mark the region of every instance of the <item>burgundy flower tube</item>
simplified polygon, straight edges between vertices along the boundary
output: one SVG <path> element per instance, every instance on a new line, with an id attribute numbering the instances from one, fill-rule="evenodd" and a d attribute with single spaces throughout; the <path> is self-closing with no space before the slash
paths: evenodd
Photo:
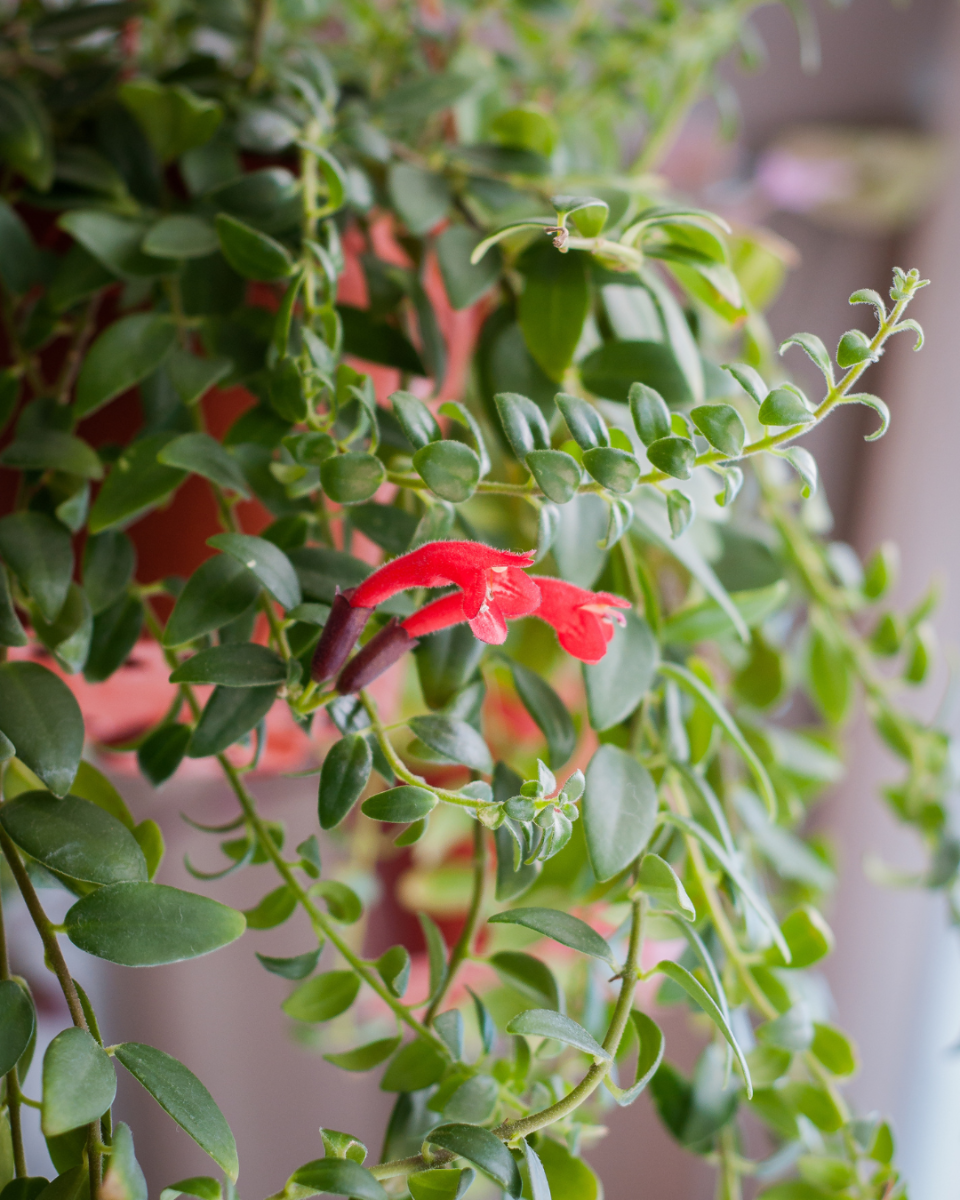
<path id="1" fill-rule="evenodd" d="M 342 668 L 365 626 L 373 609 L 368 607 L 352 606 L 351 601 L 356 589 L 351 588 L 341 592 L 338 586 L 329 616 L 311 661 L 311 679 L 320 684 L 335 677 Z"/>
<path id="2" fill-rule="evenodd" d="M 395 617 L 354 655 L 340 674 L 337 683 L 337 690 L 344 694 L 357 692 L 371 683 L 405 654 L 419 644 L 418 640 L 411 637 Z"/>

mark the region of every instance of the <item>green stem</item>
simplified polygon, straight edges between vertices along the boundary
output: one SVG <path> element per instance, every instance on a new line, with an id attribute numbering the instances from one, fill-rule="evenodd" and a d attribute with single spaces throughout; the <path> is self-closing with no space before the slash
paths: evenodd
<path id="1" fill-rule="evenodd" d="M 23 1144 L 20 1107 L 21 1101 L 17 1067 L 16 1063 L 6 1075 L 7 1101 L 14 1157 L 15 1174 L 17 1178 L 25 1177 L 27 1173 L 25 1156 Z M 10 980 L 9 962 L 2 909 L 2 901 L 0 901 L 0 980 Z"/>
<path id="2" fill-rule="evenodd" d="M 431 1002 L 423 1018 L 424 1026 L 431 1026 L 439 1008 L 450 987 L 459 968 L 470 954 L 478 923 L 483 901 L 486 872 L 486 842 L 484 826 L 476 819 L 473 834 L 473 868 L 471 900 L 464 926 L 451 953 L 446 975 L 443 982 Z"/>

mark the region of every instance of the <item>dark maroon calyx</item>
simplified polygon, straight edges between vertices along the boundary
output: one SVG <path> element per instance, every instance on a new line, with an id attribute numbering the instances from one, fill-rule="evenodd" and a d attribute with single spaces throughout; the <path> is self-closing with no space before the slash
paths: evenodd
<path id="1" fill-rule="evenodd" d="M 353 607 L 349 602 L 356 589 L 352 588 L 342 592 L 337 588 L 331 610 L 311 662 L 311 678 L 318 683 L 323 683 L 337 676 L 361 634 L 373 610 L 365 607 Z"/>
<path id="2" fill-rule="evenodd" d="M 343 694 L 356 692 L 367 686 L 401 658 L 405 653 L 418 645 L 420 641 L 411 637 L 395 618 L 391 618 L 390 622 L 363 646 L 342 671 L 337 681 L 337 690 Z"/>

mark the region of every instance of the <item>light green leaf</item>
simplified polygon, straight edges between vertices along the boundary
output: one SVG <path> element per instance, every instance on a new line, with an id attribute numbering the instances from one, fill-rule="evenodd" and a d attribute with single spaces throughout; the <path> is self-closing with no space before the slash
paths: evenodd
<path id="1" fill-rule="evenodd" d="M 653 832 L 656 821 L 658 802 L 656 787 L 648 771 L 630 755 L 612 744 L 604 744 L 596 751 L 586 771 L 586 787 L 581 805 L 588 852 L 594 872 L 600 882 L 612 878 L 626 868 L 644 848 Z"/>
<path id="2" fill-rule="evenodd" d="M 352 452 L 330 456 L 320 465 L 320 481 L 324 492 L 335 502 L 347 505 L 365 502 L 371 499 L 386 478 L 386 470 L 381 460 L 372 454 Z"/>
<path id="3" fill-rule="evenodd" d="M 696 917 L 696 910 L 683 885 L 671 866 L 664 859 L 654 854 L 645 854 L 641 861 L 634 890 L 650 896 L 659 906 L 676 913 L 688 920 L 693 921 Z"/>
<path id="4" fill-rule="evenodd" d="M 384 1091 L 405 1092 L 418 1091 L 435 1083 L 441 1078 L 449 1064 L 449 1058 L 432 1044 L 418 1038 L 401 1047 L 388 1065 L 380 1082 L 380 1088 Z"/>
<path id="5" fill-rule="evenodd" d="M 103 1193 L 113 1200 L 148 1200 L 148 1191 L 145 1177 L 135 1157 L 133 1137 L 128 1125 L 120 1121 L 114 1128 L 111 1143 L 111 1150 L 102 1184 Z"/>
<path id="6" fill-rule="evenodd" d="M 462 1169 L 435 1169 L 417 1172 L 407 1178 L 407 1185 L 413 1200 L 459 1200 L 463 1197 L 475 1178 L 475 1172 L 469 1168 Z"/>
<path id="7" fill-rule="evenodd" d="M 401 1039 L 397 1036 L 377 1040 L 351 1050 L 323 1055 L 325 1059 L 341 1069 L 352 1071 L 367 1071 L 377 1066 L 388 1058 L 399 1046 Z"/>
<path id="8" fill-rule="evenodd" d="M 570 1018 L 561 1013 L 548 1009 L 528 1009 L 513 1017 L 506 1026 L 506 1032 L 517 1035 L 534 1036 L 553 1039 L 574 1047 L 600 1060 L 609 1061 L 611 1056 L 588 1031 Z"/>
<path id="9" fill-rule="evenodd" d="M 631 1017 L 639 1043 L 635 1082 L 629 1089 L 624 1090 L 612 1084 L 608 1076 L 603 1082 L 619 1106 L 623 1107 L 632 1104 L 649 1083 L 659 1067 L 663 1057 L 665 1046 L 665 1040 L 661 1030 L 654 1020 L 642 1012 L 633 1009 Z"/>
<path id="10" fill-rule="evenodd" d="M 531 907 L 521 907 L 496 914 L 490 918 L 488 923 L 511 924 L 520 925 L 540 933 L 563 945 L 606 962 L 616 969 L 616 961 L 606 940 L 590 926 L 579 918 L 558 909 Z"/>
<path id="11" fill-rule="evenodd" d="M 659 647 L 647 622 L 631 609 L 623 612 L 625 624 L 616 626 L 605 655 L 597 664 L 583 664 L 582 670 L 586 689 L 588 710 L 591 727 L 599 733 L 619 724 L 632 714 L 649 690 L 659 664 Z"/>
<path id="12" fill-rule="evenodd" d="M 69 1028 L 58 1034 L 47 1048 L 43 1062 L 43 1090 L 41 1106 L 41 1125 L 45 1137 L 54 1137 L 96 1120 L 111 1107 L 115 1096 L 117 1084 L 115 1072 L 110 1059 L 88 1031 L 78 1028 Z"/>
<path id="13" fill-rule="evenodd" d="M 302 1022 L 323 1022 L 338 1016 L 353 1004 L 360 987 L 360 978 L 352 970 L 335 970 L 326 972 L 309 979 L 292 992 L 282 1005 L 283 1011 L 289 1016 Z"/>
<path id="14" fill-rule="evenodd" d="M 296 893 L 286 884 L 282 885 L 268 893 L 253 909 L 242 910 L 248 929 L 264 930 L 274 928 L 287 920 L 296 909 L 298 901 Z"/>

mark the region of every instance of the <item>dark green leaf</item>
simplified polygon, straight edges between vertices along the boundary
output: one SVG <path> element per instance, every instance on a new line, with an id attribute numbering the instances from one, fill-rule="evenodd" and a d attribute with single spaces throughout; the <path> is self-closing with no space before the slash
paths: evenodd
<path id="1" fill-rule="evenodd" d="M 181 85 L 165 86 L 153 80 L 142 78 L 128 81 L 120 86 L 119 93 L 121 101 L 137 120 L 161 162 L 169 163 L 192 148 L 207 143 L 222 120 L 223 110 L 218 101 L 202 98 Z"/>
<path id="2" fill-rule="evenodd" d="M 8 515 L 0 519 L 0 554 L 17 577 L 24 589 L 37 605 L 43 617 L 49 622 L 55 621 L 65 603 L 73 572 L 73 552 L 69 533 L 58 521 L 40 512 L 26 511 Z"/>
<path id="3" fill-rule="evenodd" d="M 0 455 L 0 464 L 24 470 L 54 470 L 90 479 L 101 479 L 103 472 L 102 465 L 96 453 L 86 442 L 63 431 L 45 428 L 26 429 Z"/>
<path id="4" fill-rule="evenodd" d="M 63 608 L 54 622 L 49 623 L 36 611 L 33 616 L 34 634 L 52 653 L 58 664 L 69 674 L 74 674 L 84 666 L 89 653 L 93 628 L 93 617 L 83 589 L 71 582 Z"/>
<path id="5" fill-rule="evenodd" d="M 433 792 L 421 787 L 404 785 L 380 793 L 366 800 L 361 807 L 364 814 L 374 820 L 395 823 L 406 823 L 418 820 L 427 815 L 437 804 L 437 796 Z"/>
<path id="6" fill-rule="evenodd" d="M 329 1020 L 339 1015 L 351 1006 L 359 991 L 360 979 L 352 970 L 327 971 L 302 983 L 284 1002 L 282 1008 L 289 1017 L 305 1022 L 320 1022 Z"/>
<path id="7" fill-rule="evenodd" d="M 552 768 L 559 768 L 570 758 L 576 746 L 577 736 L 571 717 L 563 703 L 551 687 L 537 674 L 513 660 L 508 661 L 517 692 L 524 706 L 533 718 L 547 740 L 549 763 Z"/>
<path id="8" fill-rule="evenodd" d="M 582 479 L 582 470 L 575 458 L 563 451 L 550 449 L 537 449 L 529 452 L 524 460 L 541 490 L 552 501 L 558 504 L 567 504 L 576 494 Z"/>
<path id="9" fill-rule="evenodd" d="M 84 666 L 84 676 L 90 683 L 105 680 L 124 664 L 134 648 L 139 637 L 144 622 L 144 604 L 137 595 L 122 595 L 119 599 L 94 618 L 89 650 Z"/>
<path id="10" fill-rule="evenodd" d="M 610 447 L 597 447 L 583 452 L 583 463 L 588 472 L 604 487 L 618 494 L 627 494 L 631 492 L 640 474 L 640 466 L 635 456 L 626 450 Z"/>
<path id="11" fill-rule="evenodd" d="M 0 562 L 0 646 L 25 646 L 28 642 L 27 635 L 17 613 L 11 596 L 7 573 Z"/>
<path id="12" fill-rule="evenodd" d="M 158 455 L 158 461 L 168 466 L 179 468 L 210 480 L 224 489 L 232 491 L 245 498 L 249 498 L 250 493 L 244 476 L 237 462 L 215 439 L 204 433 L 188 433 L 175 438 L 161 449 Z"/>
<path id="13" fill-rule="evenodd" d="M 612 744 L 606 744 L 597 749 L 586 771 L 586 787 L 581 805 L 589 857 L 597 878 L 602 881 L 612 878 L 627 867 L 645 847 L 654 829 L 658 804 L 656 788 L 648 771 L 630 755 Z"/>
<path id="14" fill-rule="evenodd" d="M 645 446 L 668 436 L 671 430 L 670 411 L 659 392 L 642 383 L 635 383 L 630 386 L 628 398 L 632 419 L 638 435 Z"/>
<path id="15" fill-rule="evenodd" d="M 637 340 L 609 342 L 588 354 L 580 364 L 581 377 L 585 387 L 594 395 L 624 402 L 628 400 L 631 386 L 636 382 L 644 383 L 657 392 L 674 408 L 694 402 L 693 394 L 672 350 L 661 342 Z"/>
<path id="16" fill-rule="evenodd" d="M 381 460 L 374 455 L 352 451 L 327 458 L 320 466 L 320 479 L 324 492 L 335 502 L 347 505 L 369 501 L 386 478 L 385 468 Z"/>
<path id="17" fill-rule="evenodd" d="M 75 777 L 83 748 L 84 726 L 81 711 L 72 693 L 60 679 L 46 668 L 31 662 L 0 663 L 0 730 L 16 748 L 17 757 L 57 796 L 66 796 Z"/>
<path id="18" fill-rule="evenodd" d="M 347 305 L 338 305 L 337 309 L 342 323 L 344 351 L 367 361 L 393 367 L 413 375 L 425 376 L 427 372 L 421 357 L 407 337 L 393 325 L 373 318 L 368 311 Z"/>
<path id="19" fill-rule="evenodd" d="M 234 1137 L 216 1103 L 206 1088 L 188 1068 L 171 1056 L 159 1050 L 143 1044 L 128 1042 L 116 1047 L 115 1056 L 166 1111 L 226 1173 L 231 1180 L 236 1180 L 239 1168 Z"/>
<path id="20" fill-rule="evenodd" d="M 23 175 L 38 191 L 45 192 L 50 188 L 54 175 L 54 152 L 49 117 L 26 80 L 4 79 L 0 85 L 0 155 L 13 171 Z"/>
<path id="21" fill-rule="evenodd" d="M 689 438 L 678 436 L 668 436 L 651 443 L 647 448 L 647 456 L 651 465 L 669 476 L 683 480 L 690 479 L 696 456 L 695 444 Z"/>
<path id="22" fill-rule="evenodd" d="M 442 431 L 431 411 L 422 400 L 407 391 L 395 391 L 389 398 L 395 414 L 404 434 L 416 451 L 431 443 L 442 440 Z"/>
<path id="23" fill-rule="evenodd" d="M 522 462 L 531 451 L 550 448 L 550 432 L 540 408 L 526 396 L 511 392 L 500 392 L 495 395 L 494 400 L 501 424 L 515 456 Z"/>
<path id="24" fill-rule="evenodd" d="M 502 260 L 499 249 L 493 248 L 476 264 L 471 263 L 471 255 L 481 240 L 481 235 L 464 225 L 451 225 L 440 234 L 436 241 L 436 252 L 450 305 L 456 310 L 468 308 L 478 300 L 493 284 L 499 276 Z"/>
<path id="25" fill-rule="evenodd" d="M 610 445 L 610 433 L 602 417 L 593 406 L 580 397 L 560 392 L 555 399 L 572 436 L 582 450 L 587 450 Z"/>
<path id="26" fill-rule="evenodd" d="M 189 726 L 177 723 L 163 724 L 151 733 L 140 746 L 137 753 L 138 765 L 142 773 L 155 788 L 172 776 L 182 761 L 191 738 L 192 732 Z"/>
<path id="27" fill-rule="evenodd" d="M 400 555 L 408 550 L 417 530 L 418 520 L 414 515 L 396 507 L 375 503 L 352 505 L 350 515 L 350 524 L 391 555 Z"/>
<path id="28" fill-rule="evenodd" d="M 287 673 L 284 661 L 268 647 L 253 643 L 236 643 L 208 648 L 189 658 L 170 675 L 171 682 L 182 683 L 214 684 L 227 687 L 252 687 L 283 683 Z"/>
<path id="29" fill-rule="evenodd" d="M 579 918 L 557 909 L 529 907 L 523 907 L 499 913 L 488 919 L 489 923 L 516 924 L 536 931 L 565 946 L 604 961 L 616 968 L 616 962 L 607 941 L 586 923 Z"/>
<path id="30" fill-rule="evenodd" d="M 361 734 L 348 734 L 333 746 L 326 755 L 321 771 L 318 798 L 319 820 L 322 829 L 334 828 L 345 818 L 366 787 L 372 768 L 372 756 L 369 744 Z"/>
<path id="31" fill-rule="evenodd" d="M 290 560 L 284 552 L 266 538 L 234 533 L 220 533 L 209 539 L 208 544 L 231 556 L 260 580 L 263 585 L 285 609 L 292 609 L 302 602 L 302 594 L 296 572 Z"/>
<path id="32" fill-rule="evenodd" d="M 232 268 L 244 278 L 263 281 L 275 281 L 286 277 L 291 273 L 292 263 L 288 252 L 279 242 L 242 221 L 225 213 L 218 213 L 216 220 L 216 229 L 222 253 Z"/>
<path id="33" fill-rule="evenodd" d="M 40 269 L 40 259 L 27 228 L 20 216 L 4 199 L 0 204 L 0 278 L 12 294 L 24 294 L 37 282 Z"/>
<path id="34" fill-rule="evenodd" d="M 502 982 L 543 1006 L 559 1011 L 561 1007 L 560 992 L 555 978 L 547 965 L 531 955 L 515 951 L 500 951 L 491 956 L 488 961 L 496 971 Z"/>
<path id="35" fill-rule="evenodd" d="M 167 466 L 157 461 L 157 454 L 175 436 L 168 432 L 146 436 L 128 446 L 117 460 L 100 490 L 90 512 L 88 527 L 90 533 L 97 534 L 110 527 L 126 525 L 164 499 L 184 481 L 186 474 L 183 470 Z"/>
<path id="36" fill-rule="evenodd" d="M 521 1195 L 522 1183 L 518 1167 L 512 1155 L 503 1142 L 488 1130 L 478 1126 L 466 1124 L 447 1124 L 430 1131 L 428 1138 L 430 1143 L 452 1152 L 466 1159 L 499 1184 L 510 1197 L 517 1198 Z"/>
<path id="37" fill-rule="evenodd" d="M 143 882 L 109 884 L 80 899 L 68 912 L 64 922 L 67 934 L 76 946 L 90 954 L 127 966 L 148 966 L 194 958 L 217 949 L 235 940 L 244 932 L 245 922 L 242 914 L 208 898 L 163 885 Z"/>
<path id="38" fill-rule="evenodd" d="M 598 1059 L 608 1061 L 611 1057 L 586 1029 L 570 1018 L 558 1012 L 548 1009 L 528 1009 L 512 1018 L 506 1026 L 506 1032 L 511 1034 L 551 1038 L 572 1046 Z"/>
<path id="39" fill-rule="evenodd" d="M 341 1069 L 353 1071 L 367 1071 L 385 1061 L 397 1048 L 401 1039 L 397 1037 L 390 1037 L 375 1041 L 348 1051 L 323 1055 L 325 1059 Z"/>
<path id="40" fill-rule="evenodd" d="M 435 709 L 446 705 L 465 687 L 474 675 L 484 651 L 484 644 L 474 637 L 468 625 L 464 623 L 422 638 L 414 653 L 421 689 L 428 705 Z"/>
<path id="41" fill-rule="evenodd" d="M 412 234 L 419 235 L 425 234 L 444 217 L 451 202 L 451 193 L 448 183 L 442 175 L 402 162 L 394 162 L 388 172 L 387 182 L 390 198 L 395 209 Z"/>
<path id="42" fill-rule="evenodd" d="M 137 313 L 117 320 L 102 332 L 86 355 L 77 380 L 75 410 L 77 419 L 88 415 L 147 377 L 163 362 L 176 341 L 176 328 L 168 316 L 155 313 Z"/>
<path id="43" fill-rule="evenodd" d="M 443 757 L 467 766 L 476 771 L 487 774 L 493 770 L 493 763 L 484 738 L 467 722 L 443 715 L 429 715 L 411 718 L 407 723 L 418 738 Z"/>
<path id="44" fill-rule="evenodd" d="M 0 824 L 23 852 L 55 874 L 71 880 L 98 885 L 147 879 L 147 866 L 137 841 L 123 823 L 96 804 L 72 795 L 59 799 L 46 792 L 34 791 L 20 794 L 0 809 Z"/>
<path id="45" fill-rule="evenodd" d="M 172 259 L 203 258 L 215 252 L 219 245 L 216 231 L 208 221 L 191 214 L 173 214 L 162 218 L 150 228 L 140 246 L 144 253 L 158 257 Z"/>
<path id="46" fill-rule="evenodd" d="M 413 455 L 413 466 L 437 496 L 452 503 L 463 503 L 473 494 L 480 479 L 480 459 L 472 448 L 463 443 L 451 440 L 444 440 L 424 446 Z"/>
<path id="47" fill-rule="evenodd" d="M 83 559 L 83 586 L 92 612 L 96 615 L 107 608 L 123 594 L 133 574 L 136 561 L 136 553 L 129 537 L 119 531 L 113 530 L 87 537 Z"/>
<path id="48" fill-rule="evenodd" d="M 589 256 L 577 250 L 562 255 L 548 240 L 534 242 L 521 256 L 517 264 L 518 268 L 525 276 L 525 285 L 518 304 L 518 318 L 528 350 L 549 377 L 559 381 L 572 361 L 589 307 L 588 267 Z"/>
<path id="49" fill-rule="evenodd" d="M 191 576 L 177 600 L 164 631 L 163 642 L 167 647 L 184 644 L 227 624 L 241 615 L 255 602 L 259 591 L 259 582 L 255 574 L 236 558 L 225 553 L 206 560 Z"/>
<path id="50" fill-rule="evenodd" d="M 286 883 L 268 893 L 253 909 L 243 910 L 248 929 L 264 930 L 274 928 L 288 919 L 296 909 L 298 901 L 297 895 Z"/>
<path id="51" fill-rule="evenodd" d="M 5 1075 L 19 1062 L 34 1035 L 36 1024 L 36 1015 L 32 1001 L 25 988 L 11 978 L 0 981 L 0 1074 Z"/>
<path id="52" fill-rule="evenodd" d="M 270 972 L 286 979 L 299 981 L 310 975 L 317 965 L 322 947 L 291 958 L 281 958 L 266 956 L 256 952 L 256 957 L 265 968 Z"/>
<path id="53" fill-rule="evenodd" d="M 41 1125 L 45 1136 L 53 1137 L 100 1118 L 112 1105 L 117 1085 L 115 1071 L 109 1058 L 87 1030 L 70 1027 L 58 1034 L 47 1048 L 43 1062 L 43 1092 L 41 1108 Z"/>
<path id="54" fill-rule="evenodd" d="M 288 1186 L 295 1194 L 308 1195 L 312 1193 L 329 1194 L 348 1197 L 352 1200 L 387 1200 L 387 1194 L 374 1176 L 361 1165 L 349 1158 L 328 1157 L 313 1161 L 300 1168 L 291 1176 Z"/>
<path id="55" fill-rule="evenodd" d="M 207 702 L 188 747 L 187 757 L 199 758 L 221 753 L 260 723 L 272 706 L 277 693 L 277 685 L 246 688 L 217 686 Z"/>

